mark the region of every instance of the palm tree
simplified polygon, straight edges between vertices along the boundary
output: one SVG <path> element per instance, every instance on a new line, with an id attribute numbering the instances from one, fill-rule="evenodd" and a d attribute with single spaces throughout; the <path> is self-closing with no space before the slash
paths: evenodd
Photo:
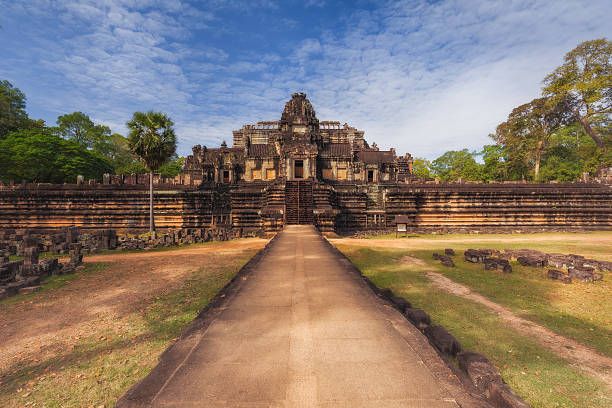
<path id="1" fill-rule="evenodd" d="M 131 121 L 127 122 L 127 126 L 130 131 L 128 137 L 128 146 L 130 151 L 135 155 L 139 157 L 143 164 L 150 171 L 150 187 L 149 191 L 150 205 L 150 231 L 153 236 L 155 229 L 153 203 L 153 172 L 161 167 L 176 152 L 176 137 L 172 127 L 175 123 L 165 114 L 160 112 L 150 111 L 145 113 L 139 112 L 134 113 Z"/>

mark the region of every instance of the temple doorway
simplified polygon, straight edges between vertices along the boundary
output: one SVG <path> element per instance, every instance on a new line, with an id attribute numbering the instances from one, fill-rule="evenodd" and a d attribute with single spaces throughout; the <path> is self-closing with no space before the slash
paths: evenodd
<path id="1" fill-rule="evenodd" d="M 294 176 L 296 179 L 300 179 L 304 178 L 304 173 L 303 166 L 304 168 L 303 160 L 295 160 L 294 167 Z"/>
<path id="2" fill-rule="evenodd" d="M 374 181 L 374 171 L 372 170 L 368 170 L 367 175 L 367 180 L 369 183 L 373 183 Z"/>

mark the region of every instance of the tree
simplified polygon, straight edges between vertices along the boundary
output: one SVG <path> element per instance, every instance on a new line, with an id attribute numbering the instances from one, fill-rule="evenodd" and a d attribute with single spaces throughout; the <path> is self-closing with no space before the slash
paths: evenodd
<path id="1" fill-rule="evenodd" d="M 7 80 L 2 80 L 0 83 L 0 138 L 5 137 L 8 133 L 28 126 L 28 116 L 25 111 L 26 101 L 26 97 L 19 89 L 15 87 Z"/>
<path id="2" fill-rule="evenodd" d="M 455 181 L 461 178 L 465 178 L 466 180 L 475 181 L 482 179 L 481 168 L 474 158 L 474 154 L 468 151 L 468 149 L 464 149 L 459 151 L 448 151 L 433 161 L 431 166 L 436 176 L 443 181 Z"/>
<path id="3" fill-rule="evenodd" d="M 414 158 L 412 167 L 413 175 L 422 178 L 433 178 L 434 176 L 433 171 L 432 173 L 431 166 L 432 166 L 431 162 L 425 159 L 421 158 Z"/>
<path id="4" fill-rule="evenodd" d="M 133 154 L 140 158 L 143 164 L 150 171 L 150 232 L 153 234 L 155 230 L 153 202 L 153 172 L 158 169 L 175 154 L 176 148 L 176 137 L 172 127 L 174 124 L 168 116 L 160 112 L 149 111 L 145 113 L 141 112 L 134 112 L 132 119 L 126 124 L 130 130 L 128 138 L 128 147 Z"/>
<path id="5" fill-rule="evenodd" d="M 549 140 L 553 133 L 560 125 L 563 119 L 563 112 L 561 108 L 561 104 L 551 105 L 546 98 L 539 98 L 515 108 L 510 114 L 507 121 L 499 125 L 496 130 L 495 140 L 507 149 L 512 150 L 520 151 L 524 154 L 526 158 L 533 160 L 534 173 L 534 178 L 537 182 L 539 178 L 540 166 L 542 155 L 548 145 Z"/>
<path id="6" fill-rule="evenodd" d="M 551 105 L 563 104 L 572 115 L 575 121 L 579 121 L 585 131 L 594 141 L 599 148 L 605 150 L 606 146 L 603 139 L 592 126 L 591 122 L 598 116 L 609 116 L 612 112 L 612 43 L 605 38 L 583 42 L 565 56 L 565 63 L 544 79 L 543 95 L 549 97 Z"/>
<path id="7" fill-rule="evenodd" d="M 77 111 L 72 113 L 59 116 L 57 120 L 58 125 L 57 130 L 60 135 L 66 139 L 75 141 L 85 147 L 95 150 L 95 148 L 103 145 L 110 137 L 111 133 L 108 127 L 101 125 L 97 125 L 91 120 L 89 116 L 81 112 Z"/>
<path id="8" fill-rule="evenodd" d="M 111 172 L 112 168 L 104 159 L 73 141 L 65 140 L 57 136 L 48 128 L 40 129 L 24 129 L 11 133 L 5 138 L 0 140 L 0 174 L 4 182 L 12 180 L 19 181 L 61 183 L 69 182 L 74 183 L 78 175 L 82 175 L 87 179 L 101 179 L 103 174 Z"/>
<path id="9" fill-rule="evenodd" d="M 496 145 L 485 145 L 479 155 L 482 155 L 484 163 L 481 169 L 481 173 L 483 181 L 492 181 L 490 180 L 500 181 L 508 179 L 508 172 L 506 158 L 506 153 L 503 147 L 500 145 L 494 144 Z"/>

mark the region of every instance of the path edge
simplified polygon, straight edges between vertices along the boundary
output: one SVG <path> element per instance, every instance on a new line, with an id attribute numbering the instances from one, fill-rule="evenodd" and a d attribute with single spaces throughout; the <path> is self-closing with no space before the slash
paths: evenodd
<path id="1" fill-rule="evenodd" d="M 487 404 L 496 408 L 521 408 L 530 406 L 503 381 L 503 384 L 511 394 L 509 400 L 505 398 L 498 399 L 488 393 L 483 393 L 478 390 L 468 375 L 462 370 L 453 364 L 450 359 L 435 346 L 408 318 L 398 311 L 405 320 L 408 323 L 420 334 L 423 340 L 427 342 L 453 374 L 455 375 L 467 392 L 478 399 L 484 398 Z M 330 242 L 329 239 L 319 232 L 325 242 L 330 248 L 334 252 L 340 256 L 348 270 L 360 277 L 379 299 L 395 309 L 395 305 L 384 295 L 383 291 L 366 276 L 362 272 L 347 256 Z M 518 397 L 518 400 L 513 400 L 513 397 Z"/>
<path id="2" fill-rule="evenodd" d="M 168 346 L 158 359 L 158 363 L 147 376 L 140 380 L 132 386 L 114 403 L 116 408 L 129 407 L 150 407 L 153 403 L 153 399 L 164 386 L 169 377 L 174 373 L 191 351 L 199 342 L 202 332 L 206 330 L 233 298 L 240 292 L 248 276 L 255 268 L 277 239 L 278 233 L 245 264 L 238 271 L 226 285 L 218 291 L 214 298 L 201 310 L 191 323 L 186 327 L 177 340 Z"/>

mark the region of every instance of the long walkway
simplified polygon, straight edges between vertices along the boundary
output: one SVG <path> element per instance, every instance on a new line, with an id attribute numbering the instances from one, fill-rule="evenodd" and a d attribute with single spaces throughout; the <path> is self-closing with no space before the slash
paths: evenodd
<path id="1" fill-rule="evenodd" d="M 332 250 L 312 226 L 287 226 L 243 283 L 239 292 L 232 297 L 209 325 L 195 334 L 194 339 L 178 350 L 165 369 L 156 369 L 149 377 L 155 377 L 131 390 L 131 400 L 121 399 L 121 406 L 144 405 L 182 407 L 202 406 L 219 407 L 255 406 L 292 407 L 453 407 L 483 406 L 468 393 L 419 332 L 396 311 L 379 299 L 356 274 L 348 270 L 345 260 Z"/>

